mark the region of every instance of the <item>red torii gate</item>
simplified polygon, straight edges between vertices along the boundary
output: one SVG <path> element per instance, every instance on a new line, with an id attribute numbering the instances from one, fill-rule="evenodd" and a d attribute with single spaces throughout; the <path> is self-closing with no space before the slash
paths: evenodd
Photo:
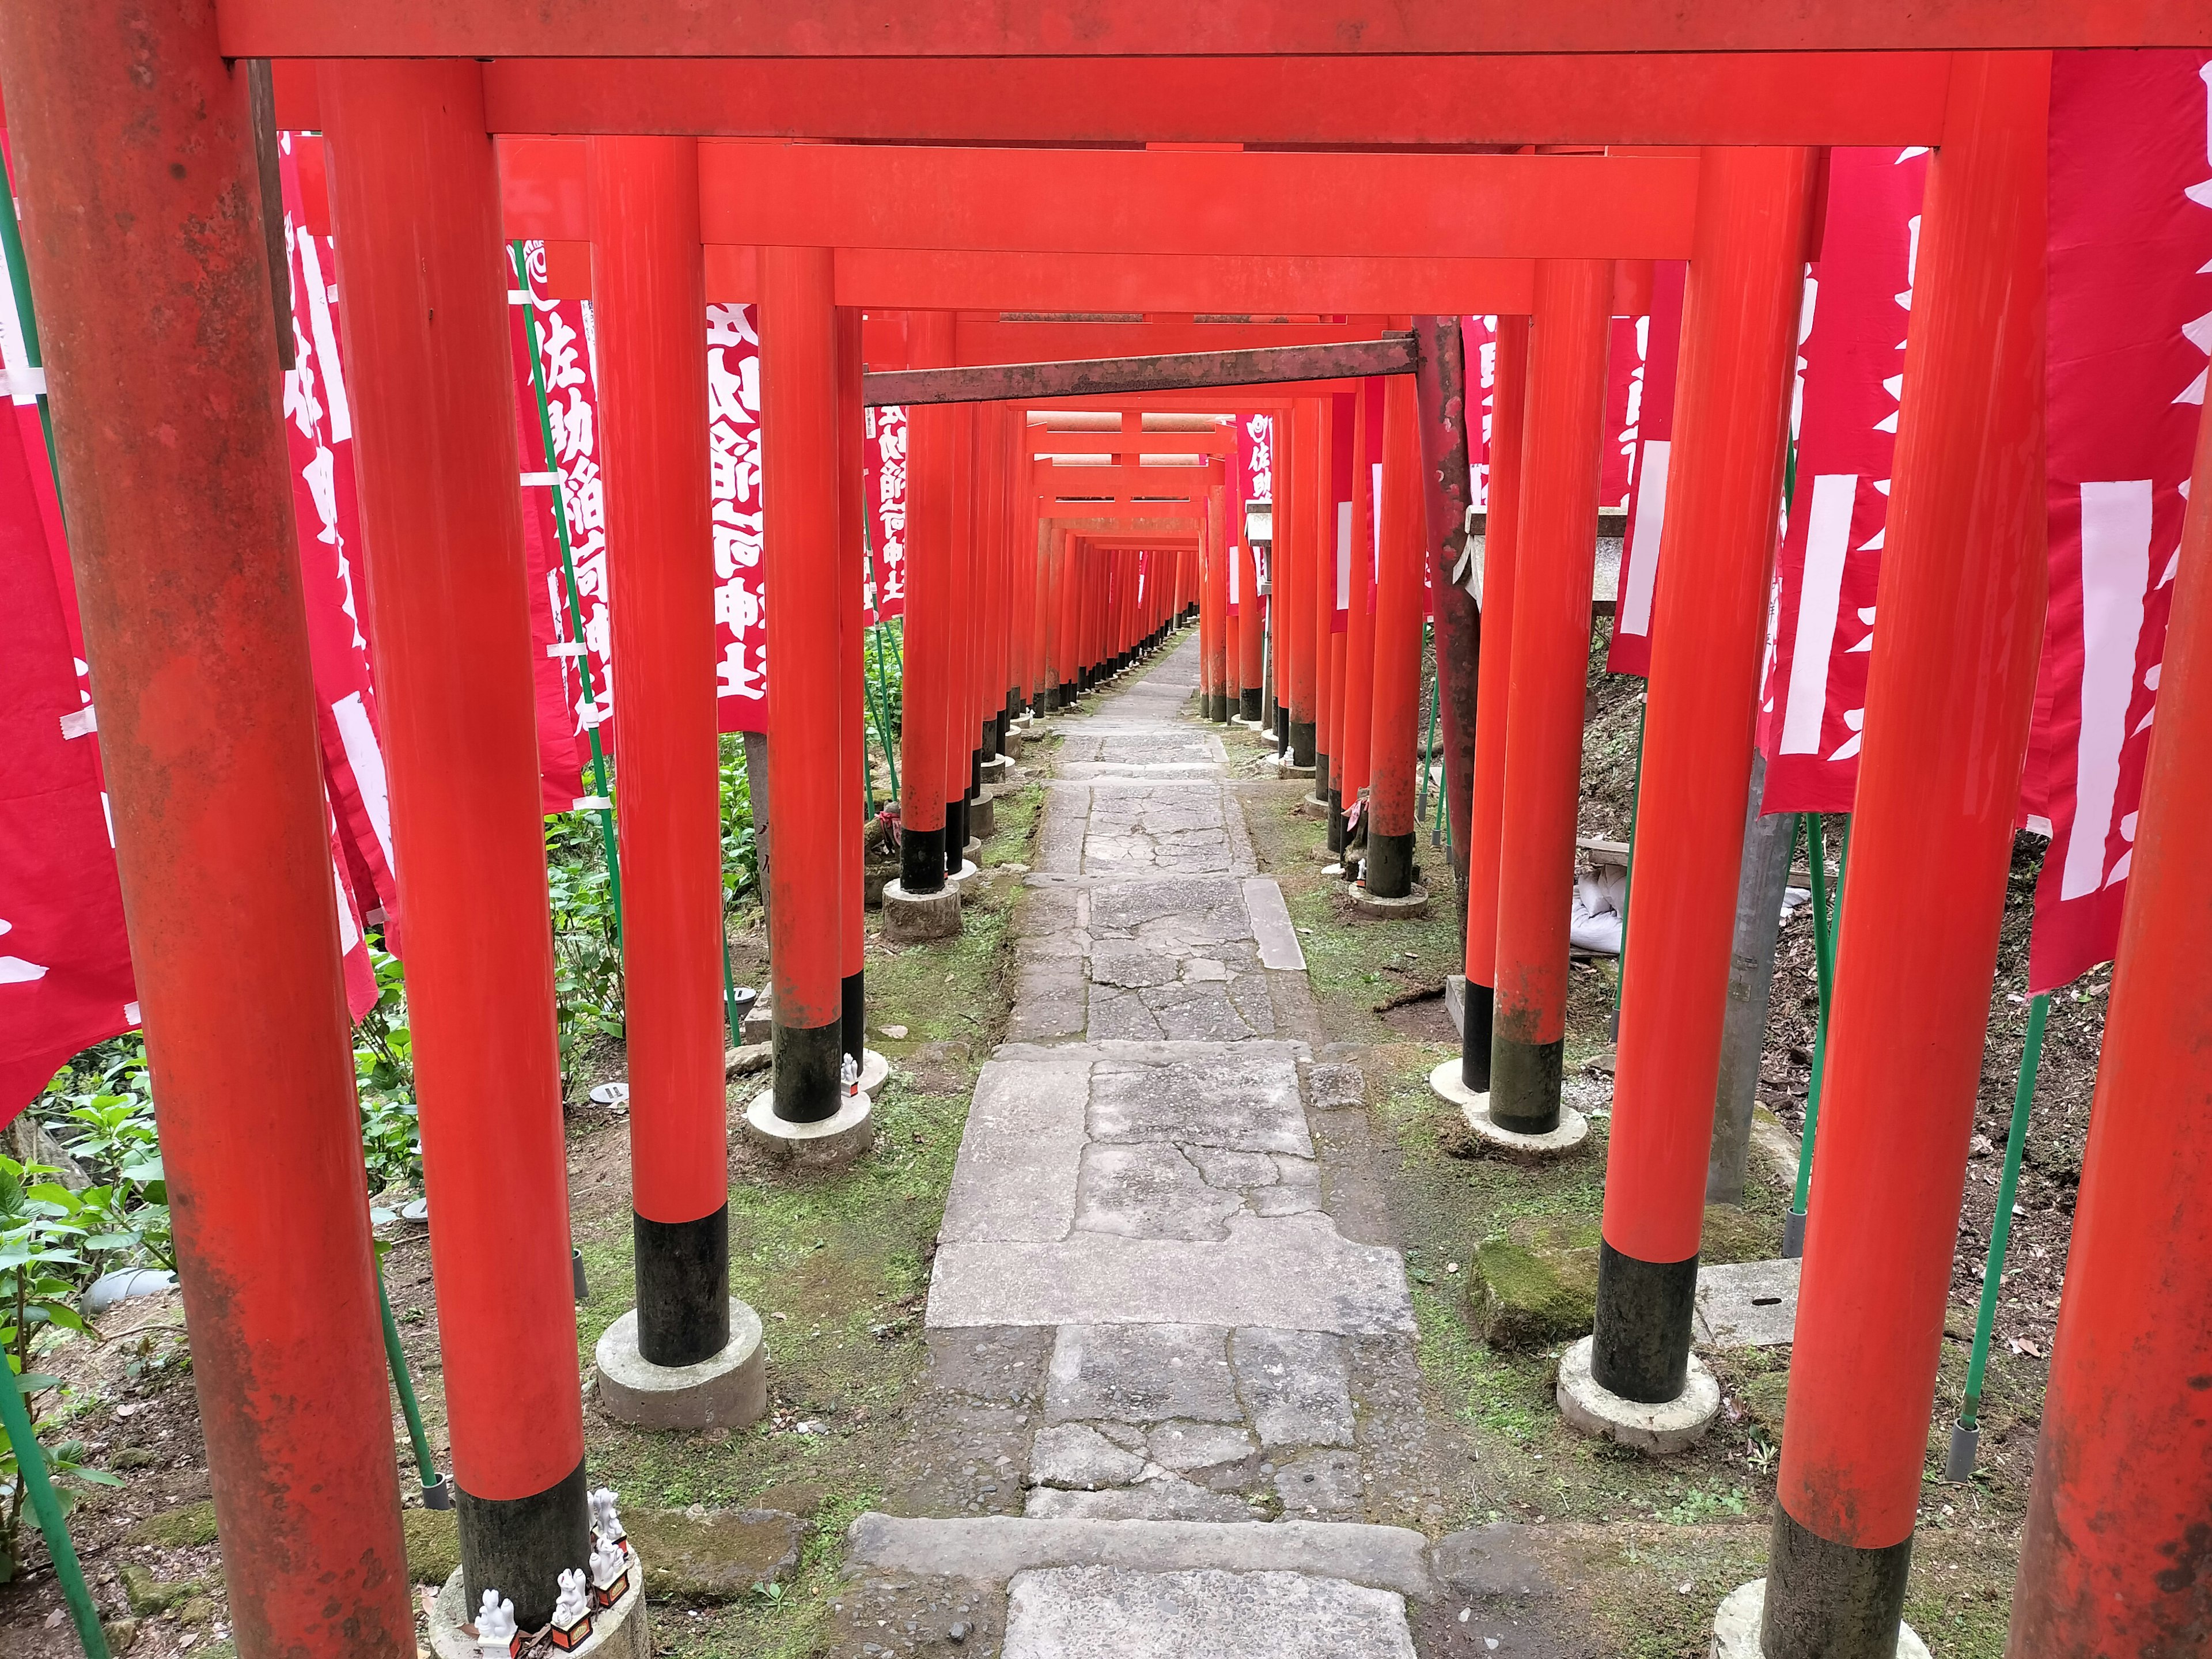
<path id="1" fill-rule="evenodd" d="M 2041 48 L 2206 43 L 2212 21 L 2181 0 L 2144 0 L 2118 13 L 2045 0 L 1961 0 L 1931 21 L 1900 0 L 1748 16 L 1718 0 L 1614 0 L 1535 11 L 1416 6 L 1360 20 L 1371 52 L 1341 52 L 1344 19 L 1301 4 L 1198 25 L 1158 0 L 1087 15 L 917 13 L 856 3 L 831 16 L 490 0 L 433 17 L 388 0 L 225 0 L 210 19 L 108 2 L 94 27 L 21 8 L 7 15 L 11 106 L 27 156 L 26 216 L 52 344 L 58 424 L 143 1006 L 161 1072 L 165 1136 L 241 1650 L 257 1656 L 301 1639 L 332 1652 L 398 1653 L 410 1642 L 368 1282 L 329 896 L 306 731 L 304 649 L 289 593 L 270 317 L 244 86 L 224 58 L 719 52 L 794 62 L 345 69 L 356 131 L 368 131 L 379 93 L 434 86 L 465 93 L 441 125 L 389 122 L 388 148 L 356 162 L 392 177 L 412 155 L 416 293 L 449 299 L 442 315 L 356 303 L 348 327 L 380 330 L 386 392 L 362 375 L 363 453 L 422 456 L 457 482 L 441 514 L 393 492 L 373 524 L 381 629 L 422 663 L 395 726 L 420 710 L 428 738 L 450 693 L 457 753 L 494 750 L 520 702 L 527 641 L 483 653 L 482 684 L 460 672 L 451 625 L 404 593 L 403 569 L 465 606 L 477 577 L 491 601 L 514 541 L 511 422 L 487 397 L 499 376 L 434 373 L 484 359 L 495 241 L 488 88 L 507 95 L 562 72 L 603 90 L 602 131 L 651 129 L 637 88 L 756 75 L 783 95 L 763 100 L 775 119 L 861 103 L 854 72 L 897 85 L 880 108 L 841 118 L 941 137 L 947 125 L 1018 122 L 1027 141 L 1191 133 L 1252 118 L 1274 142 L 1934 143 L 1769 1603 L 1769 1650 L 1887 1651 L 1908 1549 L 1996 916 L 2031 688 L 2039 585 Z M 2162 1540 L 2202 1516 L 2204 1330 L 2170 1316 L 2208 1297 L 2201 1136 L 2156 1167 L 2120 1166 L 2116 1118 L 2149 1110 L 2124 1090 L 2153 1079 L 2203 1111 L 2204 906 L 2163 883 L 2202 794 L 2186 765 L 2212 721 L 2201 665 L 2212 621 L 2212 442 L 2202 447 L 2014 1636 L 2029 1651 L 2138 1646 L 2156 1637 L 2188 1586 L 2162 1583 Z M 1625 1007 L 1617 1138 L 1657 1168 L 1681 1162 L 1684 1114 L 1654 1109 L 1710 953 L 1706 824 L 1649 826 L 1637 902 L 1686 924 Z M 1516 637 L 1558 619 L 1550 583 L 1529 584 L 1569 525 L 1549 483 L 1574 470 L 1561 386 L 1586 361 L 1577 325 L 1599 279 L 1589 260 L 1537 271 Z M 423 847 L 465 825 L 434 881 L 526 931 L 532 896 L 514 884 L 521 818 L 501 763 L 404 807 Z M 516 1139 L 501 1161 L 447 1152 L 459 1218 L 473 1178 L 534 1201 L 556 1139 L 535 1087 L 549 1000 L 524 988 L 492 1097 L 513 1102 Z M 763 307 L 792 320 L 779 371 L 825 378 L 837 261 L 821 248 L 762 253 Z M 1722 669 L 1689 660 L 1691 578 L 1662 575 L 1662 636 L 1686 642 L 1653 662 L 1652 718 L 1687 744 L 1699 716 L 1735 701 Z M 572 1415 L 548 1392 L 542 1492 L 518 1493 L 516 1560 L 557 1555 Z M 1711 507 L 1680 516 L 1729 544 L 1707 572 L 1736 590 L 1753 505 L 1711 461 Z M 562 1324 L 566 1272 L 535 1233 L 504 1289 Z M 282 1115 L 233 1094 L 216 1044 L 252 1040 L 265 1055 Z M 835 428 L 793 410 L 790 489 L 834 470 Z M 221 976 L 188 952 L 210 911 L 228 916 L 242 945 Z M 249 1137 L 270 1180 L 250 1208 L 221 1195 L 234 1149 Z M 1665 1251 L 1657 1213 L 1614 1215 L 1615 1254 Z M 927 97 L 962 76 L 1034 90 L 988 105 Z M 1232 95 L 1188 100 L 1162 121 L 1165 88 L 1219 74 Z M 157 321 L 126 347 L 101 327 L 118 300 Z M 402 431 L 390 385 L 410 373 L 434 393 Z M 1281 86 L 1340 73 L 1352 93 L 1277 103 Z M 1775 256 L 1756 223 L 1734 225 L 1759 283 Z M 526 1316 L 469 1337 L 549 1343 Z M 2108 1285 L 2153 1282 L 2163 1304 L 2098 1296 Z M 1153 58 L 1170 40 L 1226 58 Z M 349 231 L 374 228 L 377 207 L 341 210 Z"/>

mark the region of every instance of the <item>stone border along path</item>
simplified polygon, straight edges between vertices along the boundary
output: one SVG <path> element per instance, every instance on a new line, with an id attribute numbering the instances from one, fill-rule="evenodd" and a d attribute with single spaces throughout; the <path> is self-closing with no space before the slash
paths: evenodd
<path id="1" fill-rule="evenodd" d="M 1422 1480 L 1403 1449 L 1422 1439 L 1407 1280 L 1364 1159 L 1366 1127 L 1358 1069 L 1313 1060 L 1321 1030 L 1282 893 L 1256 866 L 1223 744 L 1182 714 L 1198 678 L 1195 634 L 1088 716 L 1066 717 L 1021 913 L 1011 1036 L 981 1070 L 951 1183 L 925 1320 L 932 1355 L 911 1418 L 926 1427 L 885 1473 L 885 1506 L 852 1523 L 838 1651 L 872 1656 L 954 1650 L 1014 1659 L 1082 1655 L 1412 1658 L 1407 1600 L 1462 1581 L 1468 1534 L 1433 1545 L 1417 1530 L 1364 1523 L 1368 1502 Z"/>

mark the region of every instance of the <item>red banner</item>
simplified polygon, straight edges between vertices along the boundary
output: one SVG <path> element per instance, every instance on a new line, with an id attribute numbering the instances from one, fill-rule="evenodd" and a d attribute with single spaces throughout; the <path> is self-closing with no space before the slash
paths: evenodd
<path id="1" fill-rule="evenodd" d="M 1649 317 L 1613 317 L 1609 341 L 1605 428 L 1607 438 L 1601 464 L 1599 500 L 1601 508 L 1616 511 L 1626 507 L 1631 489 L 1639 441 L 1641 405 L 1650 325 Z"/>
<path id="2" fill-rule="evenodd" d="M 903 614 L 906 576 L 905 531 L 906 527 L 908 417 L 903 406 L 890 405 L 868 410 L 866 416 L 865 489 L 870 518 L 867 577 L 865 589 L 867 621 L 871 625 Z"/>
<path id="3" fill-rule="evenodd" d="M 710 470 L 720 681 L 719 720 L 722 732 L 767 730 L 769 660 L 768 599 L 763 562 L 763 520 L 761 496 L 759 355 L 756 308 L 750 305 L 709 304 L 707 325 L 709 410 Z"/>
<path id="4" fill-rule="evenodd" d="M 1685 261 L 1660 261 L 1655 265 L 1652 313 L 1644 331 L 1644 362 L 1638 402 L 1634 460 L 1626 497 L 1627 516 L 1617 591 L 1615 623 L 1608 651 L 1608 671 L 1648 676 L 1651 620 L 1671 447 L 1671 432 L 1686 269 Z"/>
<path id="5" fill-rule="evenodd" d="M 1905 347 L 1928 151 L 1840 147 L 1832 151 L 1822 258 L 1806 283 L 1799 349 L 1800 386 L 1794 495 L 1776 570 L 1778 599 L 1760 718 L 1759 747 L 1767 758 L 1763 811 L 1850 811 L 1855 793 L 1880 564 L 1899 408 Z"/>
<path id="6" fill-rule="evenodd" d="M 2061 986 L 2115 954 L 2195 445 L 2203 406 L 2212 337 L 2212 54 L 2194 51 L 2055 53 L 2051 121 L 2048 389 L 2049 610 L 2031 775 L 2039 775 L 2051 836 L 2039 886 L 2030 963 L 2032 990 Z"/>

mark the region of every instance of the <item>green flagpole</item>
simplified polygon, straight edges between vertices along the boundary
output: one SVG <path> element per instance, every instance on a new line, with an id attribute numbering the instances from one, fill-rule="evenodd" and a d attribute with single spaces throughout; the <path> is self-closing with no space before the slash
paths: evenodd
<path id="1" fill-rule="evenodd" d="M 584 647 L 584 629 L 573 557 L 572 541 L 550 421 L 549 398 L 539 349 L 534 296 L 524 303 L 526 338 L 546 467 L 555 473 L 552 494 L 557 544 L 562 562 L 563 588 L 574 643 Z M 597 725 L 598 706 L 586 647 L 575 658 L 586 704 L 594 719 L 586 730 L 590 749 L 596 799 L 604 804 L 597 809 L 608 866 L 617 944 L 621 941 L 622 902 L 617 834 L 605 755 Z M 518 238 L 511 246 L 518 288 L 528 296 L 529 288 L 525 242 Z"/>
<path id="2" fill-rule="evenodd" d="M 1826 1051 L 1832 999 L 1844 875 L 1848 859 L 1850 821 L 1847 816 L 1832 906 L 1827 902 L 1821 814 L 1805 814 L 1814 915 L 1814 943 L 1820 1004 L 1796 1181 L 1791 1206 L 1784 1219 L 1783 1254 L 1786 1259 L 1802 1255 L 1809 1193 L 1809 1186 L 1824 1077 Z"/>
<path id="3" fill-rule="evenodd" d="M 2031 1108 L 2051 999 L 2045 994 L 2033 997 L 2002 1170 L 1976 1329 L 1960 1414 L 1952 1431 L 1944 1479 L 1955 1484 L 1972 1478 L 1978 1444 L 1978 1413 Z"/>
<path id="4" fill-rule="evenodd" d="M 88 1659 L 109 1659 L 109 1651 L 100 1623 L 65 1525 L 62 1504 L 52 1484 L 21 1388 L 21 1381 L 5 1364 L 0 1364 L 0 1425 L 16 1455 L 18 1473 L 52 1560 L 76 1634 Z"/>
<path id="5" fill-rule="evenodd" d="M 43 375 L 42 352 L 10 182 L 0 179 L 8 187 L 0 189 L 0 250 L 4 252 L 27 365 Z M 52 473 L 58 498 L 59 472 L 50 408 L 45 387 L 41 382 L 35 395 Z"/>
<path id="6" fill-rule="evenodd" d="M 1635 764 L 1632 783 L 1631 810 L 1621 917 L 1620 955 L 1616 968 L 1615 1000 L 1610 1024 L 1610 1040 L 1617 1044 L 1620 1037 L 1621 1002 L 1624 993 L 1629 938 L 1629 901 L 1632 894 L 1636 812 L 1640 793 L 1641 768 L 1644 754 L 1646 715 L 1648 712 L 1648 685 L 1646 693 L 1638 695 L 1638 732 Z"/>

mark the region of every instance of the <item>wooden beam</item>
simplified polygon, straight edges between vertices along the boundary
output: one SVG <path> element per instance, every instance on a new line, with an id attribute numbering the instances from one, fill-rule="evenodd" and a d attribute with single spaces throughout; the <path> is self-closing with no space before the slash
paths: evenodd
<path id="1" fill-rule="evenodd" d="M 1865 52 L 2212 45 L 2212 11 L 2197 0 L 1810 0 L 1784 5 L 1745 5 L 1742 0 L 1562 0 L 1534 6 L 1504 0 L 1254 0 L 1243 4 L 1193 9 L 1186 0 L 1063 0 L 1020 6 L 915 6 L 911 0 L 811 0 L 701 5 L 698 0 L 480 0 L 434 6 L 419 0 L 217 0 L 218 32 L 226 57 L 722 58 L 849 59 L 981 58 L 1109 59 L 1194 56 Z"/>
<path id="2" fill-rule="evenodd" d="M 864 376 L 864 401 L 870 406 L 1041 399 L 1210 387 L 1230 387 L 1411 374 L 1414 368 L 1412 336 L 1395 333 L 1380 339 L 1340 345 L 1277 347 L 1244 350 L 885 372 Z"/>

